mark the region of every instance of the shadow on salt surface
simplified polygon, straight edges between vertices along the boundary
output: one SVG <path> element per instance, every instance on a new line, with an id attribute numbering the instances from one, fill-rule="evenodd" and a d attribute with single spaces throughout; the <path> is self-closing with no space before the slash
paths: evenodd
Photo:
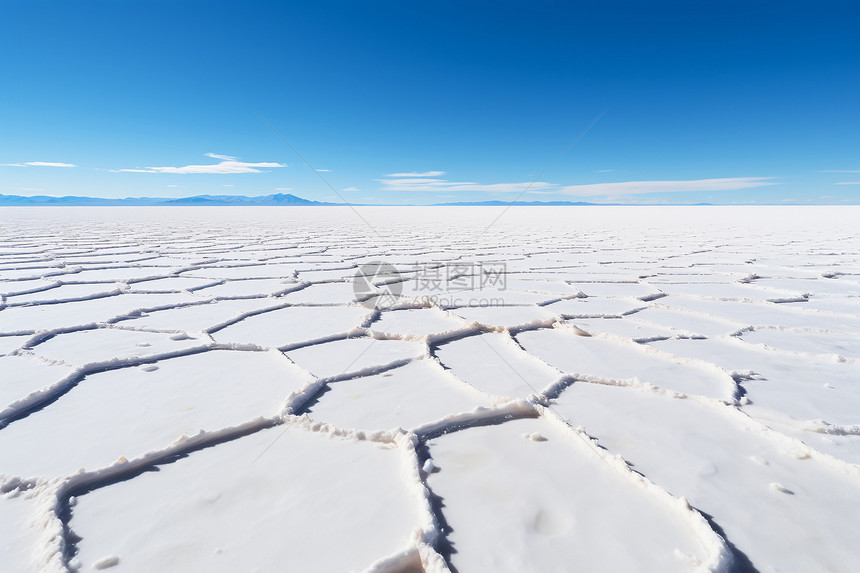
<path id="1" fill-rule="evenodd" d="M 271 311 L 251 316 L 213 333 L 213 337 L 216 341 L 226 343 L 247 343 L 267 347 L 284 347 L 323 339 L 329 337 L 345 335 L 359 328 L 372 311 L 361 306 L 315 306 L 311 307 L 295 306 Z"/>
<path id="2" fill-rule="evenodd" d="M 288 395 L 306 385 L 311 377 L 278 352 L 209 351 L 199 354 L 164 360 L 142 368 L 130 367 L 87 376 L 68 393 L 38 412 L 12 423 L 0 432 L 0 475 L 47 478 L 71 475 L 81 467 L 91 470 L 109 466 L 122 457 L 132 459 L 148 452 L 166 447 L 184 435 L 191 436 L 202 430 L 211 431 L 233 426 L 258 418 L 276 416 Z"/>
<path id="3" fill-rule="evenodd" d="M 634 468 L 674 495 L 687 497 L 693 506 L 711 514 L 737 548 L 748 556 L 759 571 L 852 571 L 860 559 L 853 520 L 860 508 L 859 473 L 834 460 L 818 455 L 811 458 L 809 449 L 796 441 L 766 431 L 733 407 L 672 398 L 634 389 L 576 382 L 559 397 L 554 409 L 578 423 L 603 446 L 634 464 Z"/>
<path id="4" fill-rule="evenodd" d="M 652 488 L 612 466 L 589 450 L 590 445 L 545 419 L 512 420 L 501 425 L 471 428 L 434 438 L 428 444 L 429 452 L 439 471 L 428 476 L 427 485 L 444 500 L 444 516 L 451 529 L 447 536 L 454 549 L 451 559 L 458 571 L 535 572 L 567 570 L 572 567 L 584 571 L 697 571 L 719 551 L 720 541 L 703 520 L 667 496 L 658 496 Z"/>
<path id="5" fill-rule="evenodd" d="M 486 395 L 451 377 L 434 361 L 428 359 L 416 361 L 384 373 L 334 383 L 306 410 L 312 419 L 343 428 L 365 430 L 390 430 L 398 428 L 411 429 L 439 420 L 456 413 L 470 411 L 479 406 L 490 406 L 492 402 Z"/>
<path id="6" fill-rule="evenodd" d="M 690 394 L 708 396 L 724 400 L 733 400 L 736 388 L 734 381 L 727 372 L 711 364 L 678 359 L 667 353 L 656 353 L 650 348 L 628 340 L 579 336 L 563 327 L 555 329 L 523 332 L 515 336 L 525 350 L 565 373 L 579 377 L 593 377 L 605 380 L 628 381 L 636 378 L 641 381 L 668 390 Z"/>
<path id="7" fill-rule="evenodd" d="M 326 343 L 310 345 L 287 351 L 287 356 L 301 367 L 311 372 L 319 378 L 345 376 L 377 367 L 384 367 L 396 363 L 423 357 L 426 353 L 426 345 L 411 341 L 375 339 L 368 337 L 344 339 Z"/>
<path id="8" fill-rule="evenodd" d="M 523 398 L 541 391 L 557 380 L 561 373 L 525 352 L 506 334 L 491 333 L 468 337 L 441 345 L 435 352 L 441 363 L 459 378 L 477 389 L 490 395 Z"/>
<path id="9" fill-rule="evenodd" d="M 82 366 L 95 363 L 114 362 L 137 358 L 142 358 L 171 353 L 194 347 L 201 347 L 209 344 L 209 340 L 205 338 L 200 339 L 182 334 L 178 335 L 111 328 L 92 329 L 60 334 L 32 347 L 33 353 L 50 360 L 59 361 L 72 365 Z"/>
<path id="10" fill-rule="evenodd" d="M 122 570 L 203 572 L 274 571 L 360 571 L 375 561 L 408 547 L 422 524 L 422 501 L 409 484 L 406 464 L 411 461 L 393 444 L 338 437 L 297 427 L 276 427 L 196 452 L 176 462 L 78 497 L 72 510 L 71 529 L 79 536 L 77 560 L 85 571 L 104 556 L 117 556 Z"/>

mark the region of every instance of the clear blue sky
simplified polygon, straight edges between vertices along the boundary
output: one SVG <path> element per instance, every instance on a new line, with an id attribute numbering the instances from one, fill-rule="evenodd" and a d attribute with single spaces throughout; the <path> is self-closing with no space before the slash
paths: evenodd
<path id="1" fill-rule="evenodd" d="M 370 1 L 225 2 L 31 1 L 0 4 L 0 194 L 34 195 L 147 196 L 292 193 L 312 200 L 341 200 L 260 119 L 268 120 L 350 202 L 404 204 L 516 198 L 529 181 L 539 179 L 521 199 L 689 203 L 860 203 L 860 7 L 855 2 L 655 1 L 524 2 Z M 540 173 L 602 112 L 595 125 L 544 173 Z"/>

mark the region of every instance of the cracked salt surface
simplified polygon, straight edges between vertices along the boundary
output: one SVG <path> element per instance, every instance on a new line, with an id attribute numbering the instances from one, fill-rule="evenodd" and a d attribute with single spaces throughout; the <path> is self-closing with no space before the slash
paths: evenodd
<path id="1" fill-rule="evenodd" d="M 513 209 L 484 233 L 500 210 L 463 208 L 361 208 L 379 236 L 347 209 L 0 209 L 0 571 L 221 571 L 286 569 L 301 571 L 643 571 L 822 570 L 852 572 L 860 568 L 853 518 L 860 510 L 860 254 L 855 208 Z M 357 303 L 352 280 L 357 268 L 371 261 L 388 261 L 399 270 L 402 295 L 381 312 Z M 421 289 L 423 269 L 455 260 L 461 281 L 481 283 L 477 265 L 504 264 L 505 287 Z"/>
<path id="2" fill-rule="evenodd" d="M 840 526 L 839 521 L 860 512 L 860 467 L 815 452 L 801 442 L 787 438 L 750 419 L 737 409 L 712 401 L 674 398 L 656 393 L 601 385 L 576 383 L 559 398 L 556 407 L 560 414 L 576 421 L 603 446 L 625 457 L 636 469 L 675 495 L 684 495 L 693 506 L 711 515 L 729 538 L 759 569 L 780 571 L 849 570 L 858 564 L 855 528 L 846 521 Z M 794 496 L 775 495 L 771 483 L 778 483 L 794 492 Z M 787 548 L 804 544 L 804 552 L 788 551 Z"/>

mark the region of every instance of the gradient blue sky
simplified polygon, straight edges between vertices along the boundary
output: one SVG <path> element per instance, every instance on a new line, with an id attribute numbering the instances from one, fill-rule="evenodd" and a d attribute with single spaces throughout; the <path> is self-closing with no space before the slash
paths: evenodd
<path id="1" fill-rule="evenodd" d="M 602 112 L 599 121 L 520 199 L 690 203 L 860 203 L 860 7 L 854 2 L 653 1 L 527 2 L 368 1 L 228 2 L 45 1 L 3 2 L 0 16 L 0 194 L 176 197 L 206 193 L 258 195 L 285 192 L 316 200 L 341 200 L 260 119 L 265 117 L 349 202 L 406 204 L 515 198 Z"/>

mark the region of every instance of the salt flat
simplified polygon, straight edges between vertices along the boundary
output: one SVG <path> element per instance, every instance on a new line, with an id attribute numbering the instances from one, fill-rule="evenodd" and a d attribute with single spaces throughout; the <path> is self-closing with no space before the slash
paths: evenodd
<path id="1" fill-rule="evenodd" d="M 860 215 L 858 207 L 518 207 L 513 209 L 452 207 L 140 208 L 8 208 L 0 210 L 0 566 L 2 571 L 483 571 L 857 571 L 860 567 L 855 523 L 860 503 Z"/>

